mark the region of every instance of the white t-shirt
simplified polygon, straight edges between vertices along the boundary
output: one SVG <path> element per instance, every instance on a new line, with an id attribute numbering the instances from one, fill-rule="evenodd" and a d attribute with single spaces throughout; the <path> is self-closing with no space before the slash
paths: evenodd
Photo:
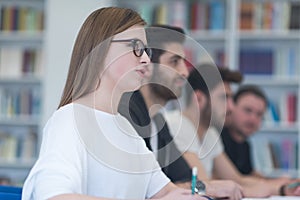
<path id="1" fill-rule="evenodd" d="M 46 199 L 61 194 L 76 193 L 99 197 L 125 199 L 142 199 L 151 197 L 161 190 L 170 180 L 164 175 L 151 151 L 148 150 L 143 139 L 138 135 L 128 121 L 119 114 L 115 115 L 110 114 L 93 109 L 77 104 L 69 104 L 61 108 L 54 113 L 47 123 L 44 129 L 42 145 L 39 157 L 26 180 L 23 189 L 22 200 L 37 200 Z"/>
<path id="2" fill-rule="evenodd" d="M 210 127 L 207 131 L 203 140 L 199 140 L 197 136 L 197 131 L 195 127 L 191 121 L 183 115 L 178 110 L 168 111 L 170 112 L 165 113 L 166 121 L 168 122 L 170 131 L 174 138 L 176 144 L 180 151 L 183 152 L 189 151 L 197 154 L 207 173 L 208 177 L 211 177 L 213 168 L 213 163 L 215 158 L 221 154 L 224 150 L 224 148 L 219 135 L 217 131 L 214 127 Z"/>

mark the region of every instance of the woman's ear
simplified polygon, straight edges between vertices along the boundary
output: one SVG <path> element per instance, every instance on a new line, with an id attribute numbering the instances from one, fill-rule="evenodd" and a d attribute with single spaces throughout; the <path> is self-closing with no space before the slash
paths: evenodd
<path id="1" fill-rule="evenodd" d="M 201 91 L 199 90 L 195 90 L 197 91 L 194 91 L 195 96 L 195 100 L 196 100 L 200 110 L 203 110 L 206 105 L 207 107 L 207 98 L 205 94 Z"/>

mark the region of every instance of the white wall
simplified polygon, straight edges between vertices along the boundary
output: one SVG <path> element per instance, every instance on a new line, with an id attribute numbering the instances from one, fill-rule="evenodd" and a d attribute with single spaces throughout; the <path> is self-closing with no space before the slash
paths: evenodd
<path id="1" fill-rule="evenodd" d="M 110 0 L 48 0 L 46 3 L 46 14 L 45 47 L 44 45 L 45 53 L 45 72 L 43 102 L 43 108 L 42 127 L 57 107 L 62 93 L 66 78 L 73 44 L 80 27 L 87 16 L 94 10 L 98 8 L 111 5 Z"/>

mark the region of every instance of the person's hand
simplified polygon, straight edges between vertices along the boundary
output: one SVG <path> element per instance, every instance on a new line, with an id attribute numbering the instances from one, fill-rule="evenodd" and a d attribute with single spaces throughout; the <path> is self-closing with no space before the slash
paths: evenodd
<path id="1" fill-rule="evenodd" d="M 273 195 L 283 195 L 296 196 L 294 195 L 300 196 L 300 188 L 299 188 L 295 185 L 290 185 L 290 184 L 297 182 L 300 182 L 300 180 L 295 180 L 291 181 L 291 179 L 287 177 L 281 177 L 283 178 L 267 179 L 263 179 L 257 180 L 257 182 L 253 185 L 244 186 L 243 189 L 244 193 L 246 197 L 267 197 Z M 288 185 L 291 186 L 287 187 Z"/>
<path id="2" fill-rule="evenodd" d="M 196 194 L 192 195 L 191 192 L 191 190 L 179 188 L 170 192 L 162 198 L 160 199 L 163 200 L 194 200 L 207 200 L 207 198 L 203 197 L 200 196 Z"/>
<path id="3" fill-rule="evenodd" d="M 247 197 L 257 198 L 268 197 L 272 195 L 272 191 L 277 188 L 279 187 L 275 186 L 275 188 L 273 185 L 264 179 L 257 179 L 255 182 L 255 184 L 251 184 L 243 185 L 243 194 Z"/>
<path id="4" fill-rule="evenodd" d="M 175 185 L 181 188 L 190 189 L 191 187 L 191 182 L 176 182 Z"/>
<path id="5" fill-rule="evenodd" d="M 267 183 L 269 188 L 271 189 L 271 194 L 269 195 L 280 195 L 280 190 L 281 186 L 291 183 L 291 179 L 288 177 L 282 177 L 278 178 L 270 179 L 265 179 Z"/>
<path id="6" fill-rule="evenodd" d="M 218 198 L 226 198 L 230 200 L 239 200 L 243 197 L 242 188 L 240 185 L 230 180 L 213 180 L 211 181 L 204 181 L 204 182 L 206 186 L 206 192 L 208 196 L 210 196 Z"/>
<path id="7" fill-rule="evenodd" d="M 292 181 L 287 184 L 282 185 L 280 189 L 280 191 L 281 195 L 292 196 L 300 196 L 300 180 L 298 179 L 299 180 L 294 180 Z"/>

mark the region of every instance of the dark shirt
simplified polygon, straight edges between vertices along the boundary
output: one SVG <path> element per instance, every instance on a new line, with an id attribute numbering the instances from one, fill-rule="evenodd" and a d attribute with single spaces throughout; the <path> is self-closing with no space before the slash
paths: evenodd
<path id="1" fill-rule="evenodd" d="M 119 106 L 118 110 L 121 115 L 128 119 L 140 136 L 144 138 L 145 141 L 148 148 L 152 151 L 152 148 L 150 143 L 151 129 L 151 121 L 148 110 L 143 97 L 139 91 L 132 92 L 126 93 L 122 96 Z M 176 158 L 173 162 L 166 166 L 161 163 L 160 164 L 162 167 L 162 171 L 169 177 L 172 182 L 185 182 L 191 180 L 191 175 L 192 171 L 185 159 L 182 156 L 178 149 L 172 141 L 170 144 L 170 140 L 174 140 L 173 139 L 169 132 L 164 132 L 162 136 L 158 135 L 158 145 L 161 144 L 168 145 L 168 149 L 167 153 L 169 158 Z M 168 130 L 167 126 L 164 131 Z M 159 147 L 160 149 L 163 147 Z"/>
<path id="2" fill-rule="evenodd" d="M 224 147 L 225 152 L 237 168 L 242 174 L 248 175 L 252 173 L 253 169 L 251 161 L 251 157 L 250 148 L 248 141 L 245 141 L 241 143 L 237 143 L 231 136 L 227 127 L 222 130 L 221 136 L 223 141 Z"/>

